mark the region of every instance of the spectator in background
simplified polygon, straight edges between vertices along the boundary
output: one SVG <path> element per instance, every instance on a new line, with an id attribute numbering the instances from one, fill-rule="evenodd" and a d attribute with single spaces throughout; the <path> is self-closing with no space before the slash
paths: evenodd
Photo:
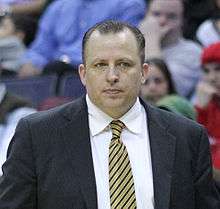
<path id="1" fill-rule="evenodd" d="M 54 61 L 63 61 L 66 63 L 70 63 L 69 69 L 73 70 L 81 61 L 81 43 L 84 32 L 92 25 L 103 20 L 110 19 L 115 19 L 128 22 L 136 26 L 144 16 L 145 6 L 144 0 L 110 0 L 112 1 L 104 0 L 80 0 L 76 1 L 64 0 L 59 0 L 51 3 L 46 10 L 40 22 L 37 37 L 23 58 L 23 65 L 19 72 L 19 76 L 22 77 L 40 74 L 47 64 Z M 56 68 L 53 64 L 52 70 Z"/>
<path id="2" fill-rule="evenodd" d="M 149 64 L 149 70 L 147 78 L 141 88 L 141 96 L 146 102 L 151 103 L 155 105 L 160 99 L 166 95 L 171 94 L 175 94 L 176 92 L 172 79 L 172 77 L 166 64 L 163 60 L 155 58 L 151 59 L 145 61 Z"/>
<path id="3" fill-rule="evenodd" d="M 161 108 L 189 118 L 195 120 L 196 116 L 195 110 L 192 104 L 184 98 L 176 94 L 176 92 L 172 79 L 172 77 L 166 64 L 163 60 L 155 58 L 154 59 L 150 59 L 146 61 L 149 65 L 149 71 L 146 79 L 144 84 L 142 84 L 141 89 L 141 97 L 147 102 L 157 106 Z"/>
<path id="4" fill-rule="evenodd" d="M 43 7 L 46 1 L 47 0 L 0 0 L 0 16 L 4 16 L 3 15 L 12 13 L 13 14 L 23 14 L 35 16 L 39 14 L 40 14 L 41 10 Z"/>
<path id="5" fill-rule="evenodd" d="M 6 159 L 7 149 L 10 142 L 11 138 L 13 135 L 18 121 L 23 117 L 34 112 L 36 112 L 35 111 L 27 101 L 17 96 L 12 94 L 6 90 L 6 86 L 2 83 L 0 81 L 0 177 L 2 174 L 2 168 L 1 170 L 2 165 Z"/>
<path id="6" fill-rule="evenodd" d="M 201 59 L 202 59 L 203 70 L 204 72 L 202 80 L 198 84 L 196 93 L 195 106 L 197 110 L 198 114 L 198 122 L 204 125 L 207 129 L 210 137 L 210 141 L 212 145 L 212 154 L 213 164 L 214 168 L 218 169 L 217 174 L 218 172 L 218 179 L 220 182 L 220 42 L 211 45 L 204 49 Z"/>
<path id="7" fill-rule="evenodd" d="M 149 3 L 149 9 L 144 19 L 140 24 L 140 28 L 144 35 L 147 41 L 146 53 L 147 57 L 146 58 L 158 57 L 164 59 L 168 66 L 172 75 L 175 86 L 177 91 L 181 96 L 190 97 L 193 92 L 196 85 L 199 79 L 201 74 L 200 63 L 200 59 L 201 47 L 197 44 L 189 40 L 184 39 L 182 35 L 183 16 L 184 6 L 182 1 L 178 0 L 154 0 Z"/>
<path id="8" fill-rule="evenodd" d="M 36 25 L 36 23 L 33 18 L 30 17 L 26 15 L 20 15 L 10 14 L 12 15 L 7 15 L 2 18 L 0 22 L 0 62 L 1 74 L 2 76 L 15 75 L 21 66 L 20 60 L 24 53 L 26 48 L 32 41 L 34 37 Z"/>
<path id="9" fill-rule="evenodd" d="M 220 0 L 213 0 L 211 1 L 215 4 L 215 8 L 213 13 L 212 11 L 212 15 L 210 19 L 208 19 L 201 24 L 198 29 L 196 33 L 196 39 L 205 47 L 206 47 L 216 42 L 220 41 Z"/>

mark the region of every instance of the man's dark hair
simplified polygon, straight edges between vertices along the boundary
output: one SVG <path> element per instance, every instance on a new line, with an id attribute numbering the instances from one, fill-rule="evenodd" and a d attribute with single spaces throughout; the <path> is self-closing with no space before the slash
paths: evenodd
<path id="1" fill-rule="evenodd" d="M 84 64 L 86 63 L 85 60 L 85 55 L 86 45 L 90 37 L 94 31 L 97 31 L 101 33 L 102 34 L 106 34 L 113 33 L 113 34 L 121 32 L 127 29 L 133 33 L 137 41 L 141 62 L 142 63 L 144 63 L 145 57 L 145 39 L 143 35 L 138 28 L 135 27 L 123 22 L 114 21 L 112 20 L 108 20 L 110 21 L 105 21 L 98 23 L 89 29 L 85 34 L 83 38 L 82 45 L 82 59 Z"/>

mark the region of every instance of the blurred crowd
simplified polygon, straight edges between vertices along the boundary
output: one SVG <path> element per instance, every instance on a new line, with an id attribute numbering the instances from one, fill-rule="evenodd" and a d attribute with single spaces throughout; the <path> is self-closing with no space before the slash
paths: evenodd
<path id="1" fill-rule="evenodd" d="M 8 79 L 25 79 L 29 77 L 40 77 L 46 74 L 56 74 L 60 79 L 64 74 L 77 72 L 77 66 L 82 62 L 81 55 L 81 43 L 83 35 L 87 29 L 96 23 L 104 20 L 111 19 L 127 22 L 138 27 L 144 35 L 146 40 L 146 61 L 150 67 L 148 78 L 141 88 L 140 96 L 147 102 L 158 107 L 198 122 L 205 126 L 209 135 L 215 178 L 220 182 L 220 0 L 125 0 L 16 0 L 0 0 L 0 167 L 5 160 L 8 146 L 18 120 L 26 115 L 38 110 L 38 107 L 31 107 L 31 101 L 27 101 L 8 91 L 1 80 Z M 57 105 L 67 102 L 69 98 L 55 98 Z"/>

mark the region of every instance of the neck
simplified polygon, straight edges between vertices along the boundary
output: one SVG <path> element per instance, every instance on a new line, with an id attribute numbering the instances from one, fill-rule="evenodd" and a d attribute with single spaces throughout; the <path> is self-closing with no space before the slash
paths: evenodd
<path id="1" fill-rule="evenodd" d="M 108 108 L 105 110 L 103 109 L 102 111 L 108 115 L 112 118 L 115 119 L 115 120 L 120 118 L 124 115 L 130 110 L 133 105 L 129 106 L 127 108 L 123 108 L 123 110 L 120 108 Z"/>

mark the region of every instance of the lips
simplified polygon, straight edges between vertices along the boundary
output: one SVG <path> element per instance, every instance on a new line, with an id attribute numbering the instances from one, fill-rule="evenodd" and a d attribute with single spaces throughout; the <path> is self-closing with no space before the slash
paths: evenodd
<path id="1" fill-rule="evenodd" d="M 116 95 L 122 92 L 122 90 L 118 89 L 105 89 L 103 92 L 110 95 Z"/>

